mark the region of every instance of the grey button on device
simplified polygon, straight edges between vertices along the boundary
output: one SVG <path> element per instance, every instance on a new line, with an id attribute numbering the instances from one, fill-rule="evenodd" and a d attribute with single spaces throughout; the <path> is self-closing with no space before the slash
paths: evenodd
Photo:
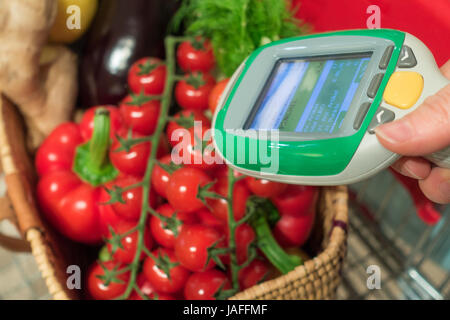
<path id="1" fill-rule="evenodd" d="M 374 129 L 381 124 L 382 124 L 393 121 L 395 118 L 395 113 L 390 110 L 380 107 L 377 111 L 369 126 L 368 130 L 370 134 L 371 134 L 375 133 Z"/>
<path id="2" fill-rule="evenodd" d="M 409 68 L 413 67 L 417 65 L 417 61 L 413 52 L 411 48 L 405 45 L 404 45 L 401 50 L 397 65 L 401 68 Z"/>
<path id="3" fill-rule="evenodd" d="M 371 105 L 371 102 L 364 102 L 360 107 L 357 114 L 356 115 L 353 125 L 353 128 L 358 131 Z"/>
<path id="4" fill-rule="evenodd" d="M 378 73 L 373 77 L 368 89 L 367 92 L 368 97 L 373 98 L 375 97 L 383 78 L 384 74 L 385 73 Z"/>
<path id="5" fill-rule="evenodd" d="M 388 46 L 385 51 L 380 61 L 379 66 L 380 69 L 385 70 L 387 67 L 389 63 L 391 56 L 393 52 L 394 46 Z"/>

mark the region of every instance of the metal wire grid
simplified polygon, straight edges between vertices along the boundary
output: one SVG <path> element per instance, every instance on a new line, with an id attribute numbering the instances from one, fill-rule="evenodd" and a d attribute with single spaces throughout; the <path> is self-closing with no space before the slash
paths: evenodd
<path id="1" fill-rule="evenodd" d="M 439 223 L 433 226 L 428 226 L 417 217 L 415 209 L 409 195 L 387 170 L 368 181 L 350 186 L 351 197 L 350 204 L 350 224 L 347 262 L 343 274 L 343 285 L 339 288 L 338 297 L 344 299 L 450 299 L 450 239 L 448 235 L 450 231 L 450 206 L 440 206 L 439 211 L 443 214 Z M 371 265 L 379 266 L 381 273 L 381 289 L 368 289 L 367 282 L 369 275 L 367 268 Z"/>

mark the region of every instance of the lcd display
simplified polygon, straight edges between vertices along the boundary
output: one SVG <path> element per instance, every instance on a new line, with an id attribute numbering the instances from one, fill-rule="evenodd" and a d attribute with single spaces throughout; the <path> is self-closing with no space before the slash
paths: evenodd
<path id="1" fill-rule="evenodd" d="M 271 77 L 247 122 L 246 129 L 277 129 L 281 131 L 305 133 L 338 133 L 346 116 L 357 89 L 370 60 L 371 53 L 363 53 L 365 54 L 318 57 L 307 59 L 284 59 L 277 62 Z"/>

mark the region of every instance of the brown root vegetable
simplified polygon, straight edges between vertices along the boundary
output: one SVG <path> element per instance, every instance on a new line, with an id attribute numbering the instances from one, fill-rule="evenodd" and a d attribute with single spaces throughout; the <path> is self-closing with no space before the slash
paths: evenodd
<path id="1" fill-rule="evenodd" d="M 45 136 L 49 134 L 58 124 L 69 119 L 73 109 L 77 93 L 77 67 L 76 56 L 68 49 L 62 46 L 45 47 L 50 29 L 55 19 L 57 4 L 56 0 L 9 0 L 0 2 L 0 90 L 13 102 L 17 105 L 24 116 L 28 126 L 28 143 L 31 148 L 36 148 Z"/>

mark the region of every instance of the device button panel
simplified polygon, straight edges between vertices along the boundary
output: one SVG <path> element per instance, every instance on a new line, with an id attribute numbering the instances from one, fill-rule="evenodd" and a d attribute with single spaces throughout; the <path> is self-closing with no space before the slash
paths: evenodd
<path id="1" fill-rule="evenodd" d="M 379 64 L 379 68 L 384 71 L 387 67 L 391 58 L 394 48 L 394 46 L 392 45 L 386 48 L 385 52 L 384 52 Z"/>
<path id="2" fill-rule="evenodd" d="M 368 130 L 371 134 L 375 133 L 374 129 L 379 125 L 393 121 L 395 118 L 395 113 L 392 111 L 382 107 L 380 107 L 377 111 L 369 125 Z"/>
<path id="3" fill-rule="evenodd" d="M 389 104 L 402 109 L 407 109 L 413 106 L 417 101 L 420 97 L 423 90 L 424 82 L 422 75 L 416 72 L 408 71 L 398 71 L 392 74 L 386 86 L 383 96 L 384 100 Z"/>
<path id="4" fill-rule="evenodd" d="M 375 97 L 377 93 L 381 83 L 384 76 L 384 73 L 378 73 L 373 77 L 368 89 L 367 92 L 368 97 L 373 98 Z"/>
<path id="5" fill-rule="evenodd" d="M 371 105 L 371 102 L 364 102 L 360 107 L 357 114 L 356 115 L 353 125 L 353 127 L 355 130 L 359 130 L 366 115 Z"/>
<path id="6" fill-rule="evenodd" d="M 405 45 L 404 45 L 401 50 L 397 65 L 400 68 L 411 68 L 416 66 L 417 65 L 417 61 L 413 52 L 411 48 Z"/>

